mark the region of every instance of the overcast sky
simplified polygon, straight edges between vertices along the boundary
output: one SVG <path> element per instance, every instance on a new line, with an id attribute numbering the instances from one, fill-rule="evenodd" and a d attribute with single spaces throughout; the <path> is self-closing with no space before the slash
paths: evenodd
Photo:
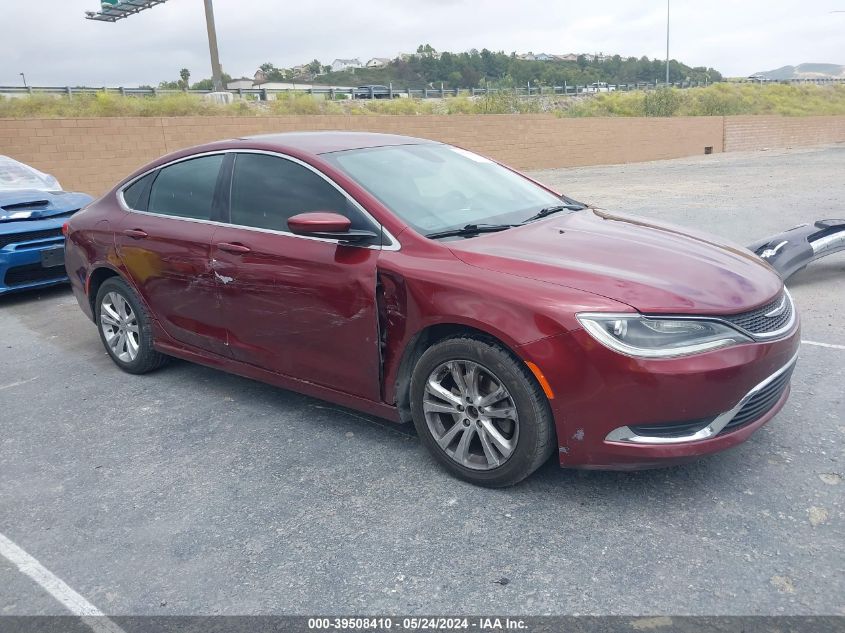
<path id="1" fill-rule="evenodd" d="M 284 68 L 318 58 L 326 65 L 336 58 L 394 57 L 400 51 L 414 51 L 419 43 L 431 43 L 437 50 L 464 51 L 472 48 L 536 53 L 599 52 L 664 58 L 665 54 L 666 2 L 662 0 L 610 0 L 587 2 L 556 0 L 331 0 L 294 2 L 289 0 L 216 0 L 215 9 L 221 60 L 224 70 L 233 76 L 250 75 L 266 60 Z M 211 76 L 202 0 L 174 0 L 114 24 L 84 20 L 84 11 L 98 9 L 98 0 L 1 0 L 0 5 L 0 85 L 20 85 L 20 72 L 25 72 L 29 85 L 121 85 L 156 84 L 163 79 L 177 79 L 179 68 L 190 68 L 193 80 Z M 845 12 L 845 0 L 672 0 L 672 57 L 694 66 L 711 66 L 729 76 L 743 76 L 757 71 L 806 62 L 845 63 Z"/>

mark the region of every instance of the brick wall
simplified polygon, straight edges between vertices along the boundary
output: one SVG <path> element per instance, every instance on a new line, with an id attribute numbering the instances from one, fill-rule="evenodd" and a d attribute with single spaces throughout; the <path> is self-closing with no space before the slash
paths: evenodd
<path id="1" fill-rule="evenodd" d="M 358 130 L 404 134 L 449 142 L 486 154 L 522 169 L 534 169 L 655 160 L 702 154 L 706 145 L 722 152 L 723 125 L 720 117 L 659 119 L 609 118 L 563 119 L 548 115 L 386 116 L 354 116 L 203 117 L 55 119 L 0 119 L 0 152 L 55 175 L 66 189 L 83 191 L 98 195 L 139 166 L 167 152 L 208 141 L 252 134 L 301 130 Z"/>
<path id="2" fill-rule="evenodd" d="M 0 152 L 57 176 L 65 188 L 99 195 L 136 168 L 166 152 L 212 140 L 252 134 L 301 130 L 357 130 L 405 134 L 453 143 L 493 157 L 523 170 L 658 160 L 703 154 L 707 146 L 714 152 L 816 144 L 845 141 L 845 117 L 819 117 L 797 118 L 763 117 L 597 118 L 573 119 L 542 115 L 370 116 L 313 116 L 50 119 L 0 119 Z"/>
<path id="3" fill-rule="evenodd" d="M 763 116 L 737 116 L 725 118 L 725 151 L 750 151 L 768 148 L 783 148 L 809 146 L 845 142 L 845 116 L 793 117 Z"/>

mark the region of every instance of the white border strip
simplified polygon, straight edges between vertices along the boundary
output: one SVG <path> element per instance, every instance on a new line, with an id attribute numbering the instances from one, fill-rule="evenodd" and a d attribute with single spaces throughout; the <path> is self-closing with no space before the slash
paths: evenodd
<path id="1" fill-rule="evenodd" d="M 839 350 L 845 350 L 845 345 L 841 345 L 819 342 L 812 341 L 806 340 L 802 340 L 802 344 L 807 345 L 820 347 Z"/>
<path id="2" fill-rule="evenodd" d="M 73 614 L 80 617 L 84 623 L 96 633 L 126 633 L 98 609 L 42 565 L 39 561 L 27 553 L 4 535 L 0 532 L 0 554 L 18 568 L 20 572 L 28 576 Z"/>

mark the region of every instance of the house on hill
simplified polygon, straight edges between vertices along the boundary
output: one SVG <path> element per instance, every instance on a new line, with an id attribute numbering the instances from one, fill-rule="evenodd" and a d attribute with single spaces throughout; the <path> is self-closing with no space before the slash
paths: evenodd
<path id="1" fill-rule="evenodd" d="M 331 67 L 332 72 L 340 72 L 352 69 L 359 68 L 363 66 L 359 59 L 356 58 L 352 59 L 336 59 L 332 62 Z"/>
<path id="2" fill-rule="evenodd" d="M 532 52 L 522 54 L 518 54 L 517 57 L 518 59 L 526 61 L 553 61 L 556 57 L 556 56 L 544 53 L 536 54 Z"/>
<path id="3" fill-rule="evenodd" d="M 392 61 L 388 58 L 373 58 L 369 60 L 365 63 L 366 68 L 381 68 L 385 67 Z"/>

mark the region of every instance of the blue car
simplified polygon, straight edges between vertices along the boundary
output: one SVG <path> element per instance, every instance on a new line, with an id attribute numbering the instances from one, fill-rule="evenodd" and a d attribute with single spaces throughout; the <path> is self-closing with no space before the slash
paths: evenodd
<path id="1" fill-rule="evenodd" d="M 0 295 L 15 291 L 46 286 L 66 282 L 67 277 L 64 265 L 64 238 L 61 227 L 69 217 L 92 201 L 92 197 L 86 194 L 62 191 L 57 179 L 7 157 L 0 155 Z"/>

